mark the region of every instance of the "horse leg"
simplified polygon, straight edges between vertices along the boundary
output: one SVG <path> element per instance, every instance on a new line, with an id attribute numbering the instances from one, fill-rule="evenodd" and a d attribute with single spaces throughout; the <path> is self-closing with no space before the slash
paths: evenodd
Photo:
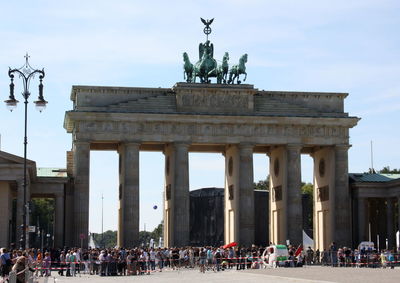
<path id="1" fill-rule="evenodd" d="M 229 75 L 228 84 L 232 83 L 232 73 L 229 73 Z"/>
<path id="2" fill-rule="evenodd" d="M 238 75 L 235 73 L 232 80 L 232 84 L 234 84 L 235 83 L 235 79 L 236 79 L 236 83 L 239 83 L 238 82 Z"/>
<path id="3" fill-rule="evenodd" d="M 245 77 L 243 81 L 246 81 L 247 75 L 246 71 L 245 73 L 244 71 Z"/>

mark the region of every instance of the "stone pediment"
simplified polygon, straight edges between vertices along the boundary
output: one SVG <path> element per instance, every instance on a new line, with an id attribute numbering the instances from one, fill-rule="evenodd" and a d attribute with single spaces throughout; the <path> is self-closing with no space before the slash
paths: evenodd
<path id="1" fill-rule="evenodd" d="M 0 151 L 0 164 L 24 164 L 24 158 L 23 158 L 19 156 L 15 155 L 2 151 Z M 31 165 L 34 165 L 35 163 L 34 161 L 28 160 L 27 159 L 27 163 Z"/>

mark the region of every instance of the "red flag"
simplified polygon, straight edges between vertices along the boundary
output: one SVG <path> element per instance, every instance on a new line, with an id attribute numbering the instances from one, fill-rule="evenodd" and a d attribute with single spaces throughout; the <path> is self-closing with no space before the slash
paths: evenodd
<path id="1" fill-rule="evenodd" d="M 226 249 L 232 247 L 237 246 L 237 243 L 236 242 L 232 242 L 228 244 L 223 246 L 223 249 Z"/>
<path id="2" fill-rule="evenodd" d="M 301 254 L 302 250 L 303 252 L 303 247 L 301 243 L 296 250 L 294 256 L 296 257 Z"/>

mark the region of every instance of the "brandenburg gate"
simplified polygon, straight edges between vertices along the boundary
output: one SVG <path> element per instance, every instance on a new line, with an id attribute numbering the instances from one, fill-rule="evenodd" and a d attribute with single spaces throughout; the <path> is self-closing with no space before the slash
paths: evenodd
<path id="1" fill-rule="evenodd" d="M 270 188 L 269 211 L 256 212 L 269 214 L 269 240 L 277 244 L 285 244 L 288 239 L 293 244 L 302 244 L 301 154 L 310 154 L 314 161 L 314 233 L 315 249 L 324 250 L 333 240 L 340 246 L 352 246 L 351 200 L 348 184 L 348 165 L 349 129 L 355 126 L 359 119 L 344 112 L 345 93 L 328 93 L 273 91 L 259 90 L 252 85 L 240 83 L 239 76 L 246 75 L 247 53 L 241 57 L 238 64 L 228 68 L 229 53 L 225 53 L 220 66 L 213 57 L 214 49 L 208 38 L 212 21 L 203 20 L 207 41 L 199 44 L 199 61 L 195 64 L 190 63 L 188 53 L 184 53 L 185 83 L 177 83 L 171 88 L 149 88 L 82 86 L 73 86 L 71 94 L 74 109 L 66 112 L 64 126 L 68 133 L 72 133 L 73 145 L 69 160 L 73 167 L 72 216 L 72 246 L 80 246 L 81 235 L 88 235 L 89 209 L 89 170 L 91 150 L 116 150 L 119 154 L 119 193 L 118 246 L 129 247 L 138 246 L 139 228 L 139 151 L 161 151 L 165 157 L 164 216 L 164 246 L 184 246 L 189 244 L 189 152 L 212 152 L 221 153 L 225 156 L 224 236 L 226 244 L 234 241 L 247 247 L 254 243 L 255 223 L 253 174 L 253 153 L 264 153 L 270 157 Z M 210 83 L 213 77 L 217 79 L 217 83 Z M 87 246 L 87 236 L 83 244 Z"/>
<path id="2" fill-rule="evenodd" d="M 253 182 L 253 153 L 266 153 L 270 159 L 270 212 L 264 211 L 270 215 L 270 242 L 285 243 L 288 238 L 293 243 L 302 243 L 301 171 L 300 158 L 302 153 L 310 154 L 314 159 L 314 180 L 315 194 L 314 226 L 316 247 L 326 247 L 332 240 L 342 245 L 351 245 L 351 212 L 348 176 L 349 129 L 357 124 L 358 118 L 351 117 L 343 111 L 346 93 L 325 93 L 261 91 L 250 85 L 237 85 L 178 83 L 171 88 L 137 88 L 73 86 L 71 96 L 74 109 L 66 113 L 64 126 L 73 138 L 73 173 L 74 181 L 73 204 L 73 244 L 80 247 L 80 234 L 88 234 L 89 208 L 89 167 L 91 150 L 117 150 L 119 154 L 119 219 L 118 242 L 120 246 L 131 247 L 137 244 L 139 229 L 139 151 L 162 151 L 165 156 L 164 227 L 165 246 L 183 246 L 189 243 L 189 177 L 188 152 L 218 152 L 225 155 L 225 242 L 237 241 L 242 245 L 251 245 L 254 239 Z"/>

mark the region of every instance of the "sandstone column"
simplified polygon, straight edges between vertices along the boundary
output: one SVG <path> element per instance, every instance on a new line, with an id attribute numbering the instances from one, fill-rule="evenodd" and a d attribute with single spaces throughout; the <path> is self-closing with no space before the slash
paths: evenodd
<path id="1" fill-rule="evenodd" d="M 57 194 L 55 198 L 55 217 L 54 246 L 56 248 L 63 248 L 64 244 L 64 238 L 65 232 L 64 225 L 64 221 L 65 199 L 63 194 Z"/>
<path id="2" fill-rule="evenodd" d="M 90 142 L 75 141 L 73 150 L 74 162 L 74 208 L 73 215 L 74 219 L 73 223 L 74 229 L 74 235 L 73 240 L 74 246 L 81 247 L 81 235 L 84 237 L 83 242 L 83 246 L 87 248 L 88 240 L 89 209 L 89 184 L 90 162 Z"/>
<path id="3" fill-rule="evenodd" d="M 239 151 L 237 145 L 230 145 L 232 146 L 227 146 L 224 154 L 225 158 L 225 167 L 224 210 L 224 240 L 225 244 L 233 242 L 239 242 L 239 220 L 238 216 L 239 208 L 239 173 Z"/>
<path id="4" fill-rule="evenodd" d="M 64 238 L 64 245 L 68 247 L 73 247 L 74 245 L 74 233 L 73 235 L 74 227 L 74 218 L 73 220 L 74 214 L 74 191 L 73 180 L 70 179 L 68 183 L 64 186 L 65 192 L 65 202 L 64 200 L 65 205 L 64 216 L 65 214 L 64 221 L 64 227 L 65 231 Z"/>
<path id="5" fill-rule="evenodd" d="M 175 154 L 174 163 L 174 187 L 172 191 L 172 196 L 174 200 L 173 207 L 173 214 L 174 222 L 173 231 L 174 235 L 173 239 L 174 239 L 173 245 L 179 247 L 184 246 L 189 244 L 189 212 L 190 214 L 189 205 L 189 172 L 188 149 L 189 145 L 184 143 L 174 143 L 174 150 Z"/>
<path id="6" fill-rule="evenodd" d="M 349 190 L 348 185 L 348 153 L 349 145 L 335 145 L 335 189 L 332 193 L 332 197 L 334 197 L 334 217 L 335 221 L 333 226 L 334 236 L 334 240 L 338 246 L 345 246 L 349 247 L 352 243 L 351 216 L 351 199 Z"/>
<path id="7" fill-rule="evenodd" d="M 248 247 L 254 244 L 254 204 L 253 161 L 253 145 L 247 144 L 240 144 L 239 147 L 239 198 L 238 202 L 239 206 L 239 241 L 240 245 L 243 245 Z"/>
<path id="8" fill-rule="evenodd" d="M 358 243 L 362 241 L 367 241 L 368 239 L 367 231 L 368 225 L 368 210 L 367 212 L 368 204 L 367 206 L 368 202 L 367 198 L 359 197 L 357 198 L 358 210 L 358 215 L 357 220 L 358 218 Z"/>
<path id="9" fill-rule="evenodd" d="M 120 203 L 119 214 L 118 242 L 118 246 L 122 247 L 131 248 L 138 245 L 139 235 L 139 211 L 140 213 L 139 204 L 139 143 L 124 143 L 119 147 L 120 161 L 120 176 L 119 199 Z"/>
<path id="10" fill-rule="evenodd" d="M 315 147 L 312 154 L 314 161 L 314 211 L 313 215 L 314 219 L 313 223 L 314 229 L 314 248 L 321 250 L 328 249 L 330 244 L 334 238 L 334 230 L 333 228 L 335 219 L 334 210 L 334 197 L 333 193 L 335 186 L 335 155 L 333 147 L 328 146 L 326 147 Z"/>
<path id="11" fill-rule="evenodd" d="M 269 239 L 274 244 L 285 244 L 287 233 L 287 224 L 286 220 L 287 216 L 287 178 L 286 163 L 286 148 L 282 146 L 275 147 L 271 147 L 269 154 L 270 160 L 270 164 L 269 168 L 270 172 L 270 183 L 269 206 Z"/>
<path id="12" fill-rule="evenodd" d="M 287 145 L 287 161 L 286 165 L 287 171 L 287 233 L 287 239 L 289 239 L 291 244 L 298 245 L 303 242 L 302 237 L 302 226 L 303 222 L 302 217 L 302 206 L 301 183 L 301 154 L 300 156 L 301 145 Z"/>
<path id="13" fill-rule="evenodd" d="M 394 216 L 393 202 L 392 198 L 387 198 L 386 201 L 387 203 L 386 212 L 387 226 L 386 224 L 387 230 L 387 235 L 388 245 L 388 249 L 391 249 L 395 247 L 395 243 L 394 222 L 393 220 Z"/>

